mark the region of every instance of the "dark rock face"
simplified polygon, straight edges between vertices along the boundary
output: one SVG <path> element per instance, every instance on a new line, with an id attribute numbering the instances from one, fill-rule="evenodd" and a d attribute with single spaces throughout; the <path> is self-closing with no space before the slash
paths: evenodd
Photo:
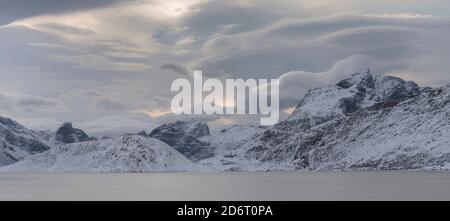
<path id="1" fill-rule="evenodd" d="M 185 135 L 191 136 L 195 138 L 200 138 L 205 136 L 210 135 L 210 133 L 209 128 L 207 124 L 202 122 L 191 122 L 177 121 L 175 122 L 162 125 L 154 129 L 149 135 L 149 136 L 153 137 L 157 136 L 161 136 L 161 134 L 169 135 L 173 135 L 175 138 L 180 136 Z M 167 139 L 167 143 L 174 144 L 173 140 L 177 140 L 175 139 Z"/>
<path id="2" fill-rule="evenodd" d="M 200 122 L 193 122 L 175 121 L 177 122 L 165 124 L 154 129 L 148 136 L 155 138 L 164 142 L 173 147 L 189 159 L 193 161 L 196 161 L 210 157 L 213 155 L 213 151 L 209 144 L 205 142 L 203 142 L 197 139 L 206 136 L 210 134 L 209 128 L 207 124 Z"/>
<path id="3" fill-rule="evenodd" d="M 88 136 L 83 130 L 75 128 L 73 128 L 72 123 L 66 122 L 56 131 L 56 135 L 55 140 L 58 142 L 66 144 L 71 143 L 88 141 L 95 140 L 95 138 Z"/>
<path id="4" fill-rule="evenodd" d="M 386 101 L 396 101 L 403 100 L 409 97 L 417 95 L 421 93 L 421 89 L 416 83 L 409 81 L 405 81 L 399 78 L 394 77 L 390 76 L 385 76 L 382 80 L 381 84 L 384 90 L 383 91 L 383 100 Z"/>
<path id="5" fill-rule="evenodd" d="M 38 153 L 43 152 L 50 149 L 48 143 L 43 140 L 38 133 L 33 131 L 26 128 L 14 121 L 8 118 L 0 117 L 0 166 L 10 164 L 22 159 L 29 155 Z"/>
<path id="6" fill-rule="evenodd" d="M 147 136 L 149 135 L 145 132 L 147 131 L 142 131 L 138 133 L 137 134 L 137 135 L 142 136 Z"/>
<path id="7" fill-rule="evenodd" d="M 209 144 L 210 143 L 203 142 L 192 136 L 183 136 L 175 145 L 174 148 L 185 156 L 193 161 L 197 161 L 203 159 L 208 158 L 213 156 L 213 152 Z"/>
<path id="8" fill-rule="evenodd" d="M 160 140 L 166 143 L 172 147 L 176 145 L 179 140 L 186 136 L 184 129 L 185 122 L 179 121 L 176 122 L 162 125 L 156 128 L 152 131 L 150 132 L 149 136 Z"/>
<path id="9" fill-rule="evenodd" d="M 375 89 L 375 79 L 370 72 L 366 72 L 364 73 L 356 73 L 350 78 L 341 81 L 336 84 L 336 86 L 346 89 L 347 89 L 355 85 L 359 88 Z"/>
<path id="10" fill-rule="evenodd" d="M 207 124 L 202 122 L 190 122 L 192 123 L 188 123 L 185 127 L 185 130 L 186 134 L 190 135 L 196 138 L 199 138 L 210 135 L 210 133 L 209 128 Z"/>

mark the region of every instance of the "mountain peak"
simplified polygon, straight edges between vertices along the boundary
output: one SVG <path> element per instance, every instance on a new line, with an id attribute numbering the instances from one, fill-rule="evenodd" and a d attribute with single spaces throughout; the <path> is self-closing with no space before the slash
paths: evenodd
<path id="1" fill-rule="evenodd" d="M 65 122 L 59 127 L 62 128 L 68 128 L 73 129 L 73 126 L 71 122 Z"/>
<path id="2" fill-rule="evenodd" d="M 87 135 L 83 130 L 76 128 L 74 128 L 71 122 L 66 122 L 62 124 L 62 125 L 56 132 L 56 136 L 55 140 L 61 143 L 67 144 L 68 143 L 82 142 L 87 141 L 93 140 L 96 138 L 93 138 Z"/>
<path id="3" fill-rule="evenodd" d="M 23 127 L 20 124 L 13 120 L 12 119 L 0 116 L 0 124 L 4 124 L 2 125 L 10 127 L 12 126 L 13 127 Z"/>
<path id="4" fill-rule="evenodd" d="M 370 73 L 370 69 L 365 72 L 357 72 L 353 74 L 351 78 L 346 79 L 342 80 L 335 85 L 337 86 L 346 89 L 351 87 L 355 85 L 358 86 L 368 88 L 374 88 L 375 84 L 374 76 Z"/>
<path id="5" fill-rule="evenodd" d="M 137 135 L 142 136 L 148 136 L 148 135 L 145 130 L 143 130 L 139 132 L 138 131 Z"/>

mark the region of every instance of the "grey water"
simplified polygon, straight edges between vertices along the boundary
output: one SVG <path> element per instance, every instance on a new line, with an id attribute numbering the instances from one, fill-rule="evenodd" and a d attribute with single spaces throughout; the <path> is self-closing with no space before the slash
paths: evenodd
<path id="1" fill-rule="evenodd" d="M 193 200 L 239 200 L 263 201 L 272 200 L 450 200 L 450 174 L 435 172 L 243 172 L 239 173 L 154 173 L 132 174 L 86 173 L 0 173 L 0 200 Z"/>

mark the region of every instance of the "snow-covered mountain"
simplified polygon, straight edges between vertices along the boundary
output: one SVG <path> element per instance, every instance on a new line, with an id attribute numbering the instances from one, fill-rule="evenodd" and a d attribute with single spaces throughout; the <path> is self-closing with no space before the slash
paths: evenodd
<path id="1" fill-rule="evenodd" d="M 307 120 L 312 125 L 316 125 L 322 123 L 340 116 L 345 116 L 364 108 L 369 107 L 381 102 L 390 102 L 401 101 L 413 96 L 420 94 L 424 89 L 420 88 L 416 83 L 409 81 L 405 81 L 397 77 L 378 75 L 374 76 L 369 72 L 363 73 L 355 73 L 351 78 L 343 80 L 332 86 L 314 89 L 309 91 L 288 119 L 290 121 L 298 119 Z"/>
<path id="2" fill-rule="evenodd" d="M 188 171 L 196 171 L 204 169 L 193 163 L 171 147 L 159 140 L 143 136 L 135 135 L 126 135 L 118 138 L 103 140 L 98 140 L 61 145 L 45 152 L 31 156 L 17 163 L 0 168 L 0 171 L 40 171 L 51 172 L 55 171 L 62 172 L 165 172 Z"/>
<path id="3" fill-rule="evenodd" d="M 50 149 L 49 144 L 43 139 L 40 136 L 37 132 L 28 129 L 14 121 L 8 118 L 0 117 L 0 166 L 11 164 L 23 159 L 33 154 L 39 153 Z"/>
<path id="4" fill-rule="evenodd" d="M 300 103 L 288 119 L 263 132 L 256 135 L 246 141 L 241 148 L 249 150 L 245 153 L 247 158 L 259 161 L 261 167 L 267 166 L 275 169 L 281 166 L 292 167 L 298 169 L 321 170 L 348 169 L 405 170 L 426 169 L 448 169 L 450 165 L 450 86 L 436 89 L 420 88 L 415 83 L 404 81 L 399 78 L 387 76 L 373 76 L 369 73 L 355 73 L 352 78 L 344 80 L 333 86 L 311 90 Z"/>
<path id="5" fill-rule="evenodd" d="M 166 143 L 174 148 L 189 159 L 195 162 L 203 159 L 208 158 L 213 156 L 213 150 L 210 146 L 209 143 L 199 140 L 199 138 L 206 136 L 210 134 L 209 128 L 207 124 L 202 122 L 194 121 L 185 122 L 183 121 L 177 121 L 175 122 L 162 125 L 154 129 L 148 136 L 158 139 Z"/>

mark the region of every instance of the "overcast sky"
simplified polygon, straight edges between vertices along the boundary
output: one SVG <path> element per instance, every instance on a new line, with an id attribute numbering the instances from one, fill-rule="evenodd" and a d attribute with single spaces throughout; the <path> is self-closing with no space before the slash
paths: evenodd
<path id="1" fill-rule="evenodd" d="M 12 118 L 34 129 L 54 129 L 64 121 L 72 121 L 75 125 L 95 135 L 111 135 L 151 128 L 158 124 L 180 118 L 170 115 L 170 85 L 173 79 L 187 76 L 191 70 L 202 70 L 207 77 L 228 78 L 281 78 L 281 103 L 283 111 L 295 106 L 308 89 L 330 84 L 368 66 L 377 74 L 389 74 L 415 81 L 424 86 L 441 86 L 450 82 L 450 18 L 450 0 L 283 0 L 279 1 L 245 0 L 234 1 L 182 0 L 151 1 L 87 0 L 0 0 L 0 115 Z M 211 116 L 206 118 L 214 125 L 254 122 L 255 118 L 242 117 L 229 119 Z"/>

